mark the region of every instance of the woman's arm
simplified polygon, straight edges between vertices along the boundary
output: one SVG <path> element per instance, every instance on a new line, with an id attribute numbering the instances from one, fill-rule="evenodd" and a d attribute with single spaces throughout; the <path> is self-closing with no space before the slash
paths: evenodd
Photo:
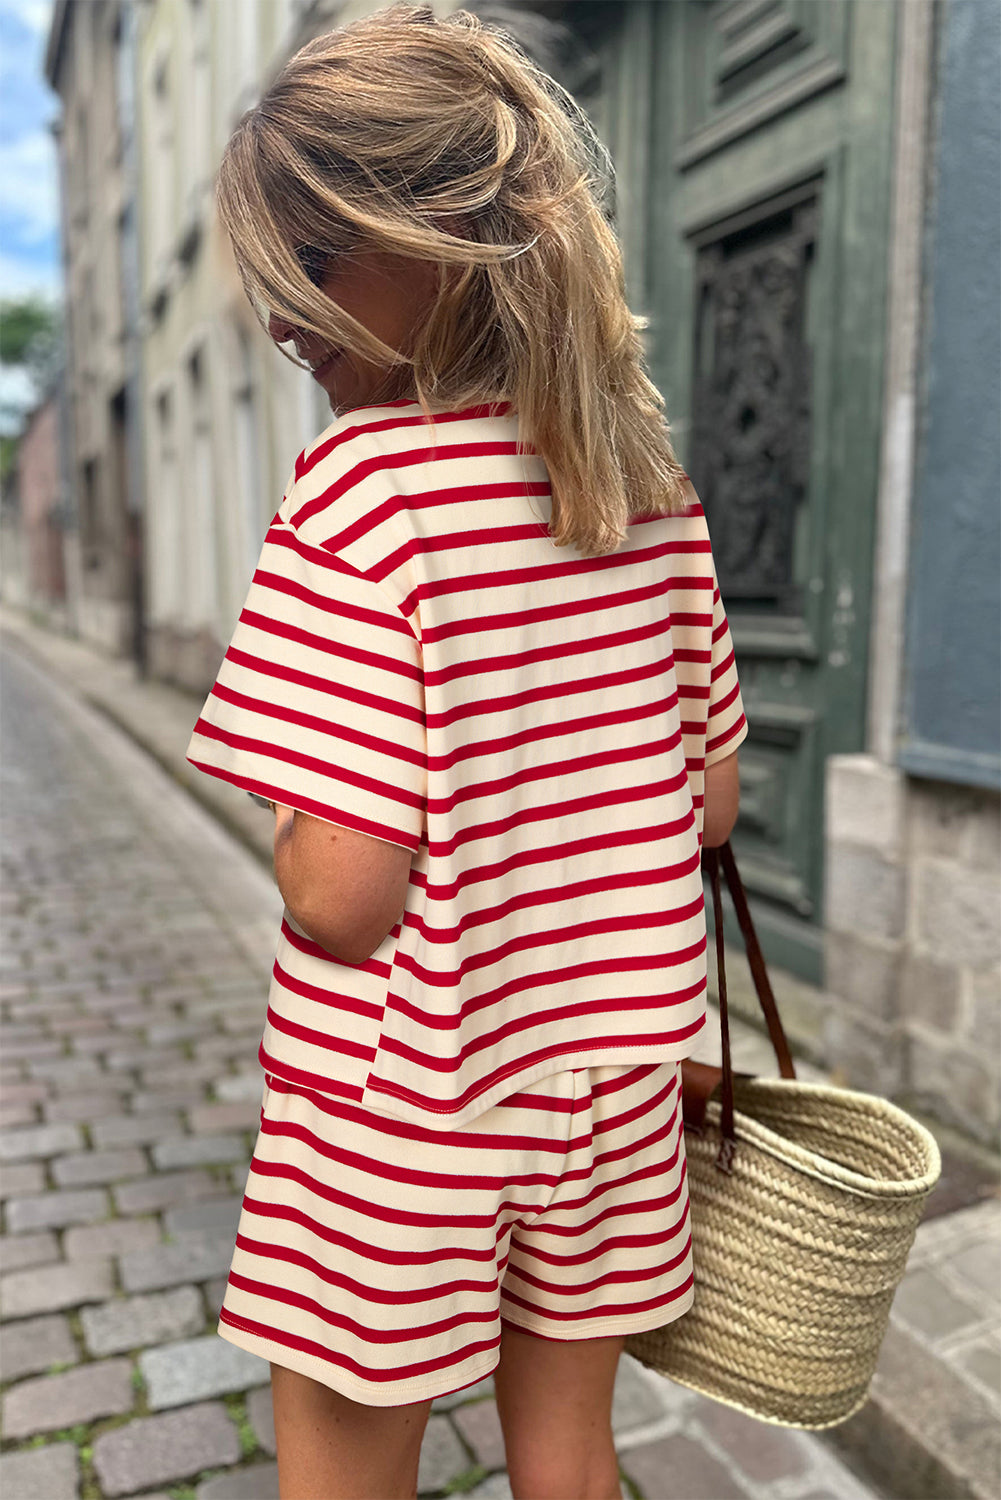
<path id="1" fill-rule="evenodd" d="M 412 858 L 410 850 L 277 804 L 274 846 L 274 873 L 286 907 L 301 929 L 342 963 L 359 964 L 369 959 L 404 913 Z"/>
<path id="2" fill-rule="evenodd" d="M 739 804 L 738 752 L 734 751 L 731 755 L 708 766 L 705 771 L 703 822 L 703 846 L 716 847 L 726 842 L 736 822 Z"/>

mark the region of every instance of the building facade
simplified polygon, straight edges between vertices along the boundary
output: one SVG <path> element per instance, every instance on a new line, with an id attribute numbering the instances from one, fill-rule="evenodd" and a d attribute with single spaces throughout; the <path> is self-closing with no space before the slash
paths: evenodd
<path id="1" fill-rule="evenodd" d="M 66 315 L 68 554 L 75 625 L 81 635 L 112 652 L 130 652 L 136 639 L 139 607 L 137 518 L 140 499 L 130 448 L 139 429 L 133 373 L 135 330 L 126 317 L 125 287 L 134 190 L 128 169 L 130 129 L 131 8 L 115 0 L 91 0 L 87 5 L 55 0 L 45 63 L 46 77 L 63 105 L 58 133 Z"/>

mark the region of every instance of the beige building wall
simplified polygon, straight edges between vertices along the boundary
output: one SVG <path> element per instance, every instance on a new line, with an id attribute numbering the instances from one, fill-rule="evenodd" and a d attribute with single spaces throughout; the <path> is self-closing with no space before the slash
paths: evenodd
<path id="1" fill-rule="evenodd" d="M 238 616 L 269 520 L 276 510 L 296 456 L 331 420 L 325 398 L 303 373 L 283 359 L 255 320 L 213 214 L 213 183 L 223 148 L 240 114 L 253 103 L 295 46 L 313 29 L 333 24 L 341 8 L 284 0 L 154 0 L 143 7 L 138 49 L 144 448 L 146 481 L 145 582 L 148 662 L 152 673 L 200 691 L 211 683 Z"/>
<path id="2" fill-rule="evenodd" d="M 126 334 L 122 314 L 121 220 L 127 201 L 119 111 L 119 79 L 124 63 L 120 0 L 91 0 L 85 4 L 56 0 L 46 61 L 46 76 L 61 98 L 60 163 L 63 209 L 67 321 L 70 454 L 69 469 L 77 530 L 78 566 L 75 572 L 75 614 L 79 633 L 114 652 L 126 651 L 131 641 L 133 608 L 129 572 L 125 389 L 126 383 Z"/>

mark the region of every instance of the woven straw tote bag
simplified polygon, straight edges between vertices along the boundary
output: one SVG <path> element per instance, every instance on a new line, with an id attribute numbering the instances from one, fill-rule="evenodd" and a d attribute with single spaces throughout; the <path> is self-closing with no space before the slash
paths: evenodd
<path id="1" fill-rule="evenodd" d="M 726 846 L 703 854 L 714 896 L 723 1068 L 684 1063 L 685 1133 L 694 1256 L 695 1298 L 693 1309 L 665 1327 L 629 1336 L 625 1348 L 641 1362 L 675 1381 L 767 1422 L 812 1430 L 841 1424 L 864 1404 L 898 1285 L 929 1193 L 941 1174 L 935 1138 L 906 1112 L 884 1100 L 862 1093 L 797 1080 L 731 849 Z M 720 859 L 729 885 L 782 1078 L 773 1080 L 732 1075 L 724 963 Z"/>

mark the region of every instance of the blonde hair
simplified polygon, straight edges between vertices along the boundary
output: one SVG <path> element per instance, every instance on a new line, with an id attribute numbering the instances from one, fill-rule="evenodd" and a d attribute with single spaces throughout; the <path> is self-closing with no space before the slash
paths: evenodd
<path id="1" fill-rule="evenodd" d="M 672 449 L 661 396 L 644 371 L 639 319 L 627 307 L 620 249 L 600 206 L 610 164 L 581 108 L 504 33 L 462 10 L 437 19 L 429 5 L 396 5 L 312 40 L 290 59 L 259 103 L 243 117 L 225 151 L 216 198 L 248 294 L 256 306 L 355 353 L 402 371 L 425 413 L 508 401 L 519 417 L 519 446 L 544 458 L 552 485 L 551 539 L 594 556 L 619 547 L 633 515 L 675 513 L 686 506 L 685 477 Z M 391 350 L 311 283 L 295 251 L 305 245 L 336 254 L 380 250 L 438 265 L 437 293 L 411 350 Z"/>

